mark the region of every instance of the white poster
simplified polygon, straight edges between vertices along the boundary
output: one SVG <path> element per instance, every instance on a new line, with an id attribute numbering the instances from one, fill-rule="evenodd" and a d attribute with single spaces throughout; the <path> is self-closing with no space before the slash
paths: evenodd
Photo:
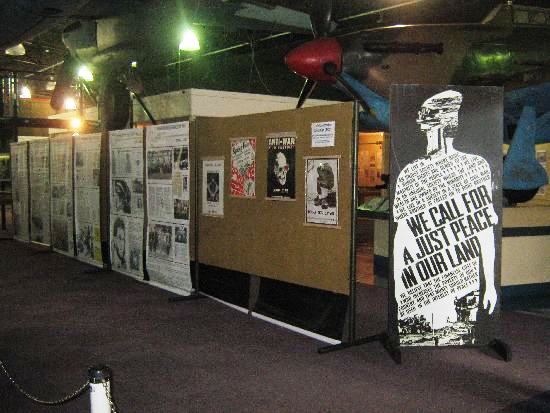
<path id="1" fill-rule="evenodd" d="M 333 157 L 306 157 L 306 185 L 305 208 L 306 224 L 318 224 L 338 227 L 338 191 L 339 169 L 339 157 Z"/>
<path id="2" fill-rule="evenodd" d="M 74 256 L 73 224 L 73 207 L 72 202 L 73 192 L 72 135 L 69 133 L 50 138 L 50 159 L 51 163 L 50 174 L 51 196 L 51 240 L 52 248 L 56 251 L 70 256 Z"/>
<path id="3" fill-rule="evenodd" d="M 77 257 L 81 260 L 100 267 L 103 265 L 100 228 L 100 161 L 101 133 L 79 135 L 75 138 L 74 149 L 74 168 L 75 208 L 76 250 Z"/>
<path id="4" fill-rule="evenodd" d="M 311 124 L 311 134 L 312 140 L 311 147 L 330 147 L 335 146 L 335 121 L 330 121 L 326 122 L 317 122 Z"/>
<path id="5" fill-rule="evenodd" d="M 10 143 L 11 158 L 12 188 L 13 210 L 14 236 L 15 239 L 28 242 L 30 240 L 29 227 L 29 209 L 28 158 L 28 145 L 26 141 L 21 143 Z"/>
<path id="6" fill-rule="evenodd" d="M 224 185 L 224 159 L 204 159 L 202 162 L 202 214 L 205 215 L 223 217 L 224 211 L 223 207 L 224 203 L 223 191 Z"/>
<path id="7" fill-rule="evenodd" d="M 147 198 L 148 219 L 147 240 L 147 270 L 152 284 L 188 296 L 192 290 L 189 251 L 190 195 L 189 121 L 147 127 L 146 138 Z"/>
<path id="8" fill-rule="evenodd" d="M 50 230 L 50 204 L 49 147 L 49 139 L 42 139 L 29 142 L 30 199 L 31 233 L 31 241 L 49 246 L 51 241 Z"/>
<path id="9" fill-rule="evenodd" d="M 144 198 L 144 187 L 143 176 L 144 172 L 143 153 L 143 129 L 128 129 L 109 132 L 110 152 L 110 218 L 111 262 L 113 270 L 132 276 L 138 279 L 143 279 L 143 254 Z"/>

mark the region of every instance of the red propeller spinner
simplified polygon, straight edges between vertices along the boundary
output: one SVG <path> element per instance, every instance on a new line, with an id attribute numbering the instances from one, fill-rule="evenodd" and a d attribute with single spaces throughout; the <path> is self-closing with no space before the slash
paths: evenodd
<path id="1" fill-rule="evenodd" d="M 334 76 L 329 74 L 325 71 L 325 65 L 328 63 L 335 65 L 335 73 L 340 73 L 342 69 L 342 47 L 336 39 L 324 37 L 318 38 L 303 44 L 292 50 L 285 56 L 285 62 L 291 71 L 311 81 L 335 81 Z"/>

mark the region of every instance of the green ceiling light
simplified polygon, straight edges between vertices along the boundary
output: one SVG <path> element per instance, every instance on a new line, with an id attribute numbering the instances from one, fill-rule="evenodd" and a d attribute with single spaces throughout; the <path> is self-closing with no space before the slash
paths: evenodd
<path id="1" fill-rule="evenodd" d="M 133 69 L 137 68 L 138 64 L 138 62 L 136 61 L 132 61 L 131 64 L 131 68 L 135 68 Z"/>
<path id="2" fill-rule="evenodd" d="M 190 28 L 185 28 L 183 35 L 182 40 L 179 45 L 179 49 L 185 51 L 195 51 L 200 50 L 200 46 L 198 38 L 195 32 Z"/>
<path id="3" fill-rule="evenodd" d="M 84 65 L 80 67 L 78 71 L 78 77 L 84 80 L 90 82 L 94 80 L 93 75 L 91 71 L 87 66 Z"/>

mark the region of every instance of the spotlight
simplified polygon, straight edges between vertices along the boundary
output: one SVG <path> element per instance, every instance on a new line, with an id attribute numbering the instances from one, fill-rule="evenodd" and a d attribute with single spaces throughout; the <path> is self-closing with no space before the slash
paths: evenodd
<path id="1" fill-rule="evenodd" d="M 74 98 L 72 97 L 66 97 L 64 103 L 64 108 L 67 110 L 76 110 L 77 108 L 76 102 Z"/>
<path id="2" fill-rule="evenodd" d="M 25 85 L 23 86 L 22 86 L 19 97 L 22 99 L 30 99 L 31 97 L 31 91 L 29 87 Z"/>
<path id="3" fill-rule="evenodd" d="M 24 46 L 20 43 L 15 46 L 5 49 L 5 53 L 6 55 L 15 56 L 22 56 L 26 54 L 26 51 Z"/>
<path id="4" fill-rule="evenodd" d="M 195 51 L 200 50 L 200 46 L 199 41 L 197 36 L 193 30 L 189 28 L 186 28 L 183 34 L 182 40 L 179 45 L 179 49 L 185 51 Z"/>
<path id="5" fill-rule="evenodd" d="M 81 128 L 82 123 L 80 118 L 72 118 L 70 124 L 71 124 L 71 128 L 77 130 Z"/>
<path id="6" fill-rule="evenodd" d="M 89 68 L 88 67 L 83 65 L 83 66 L 80 67 L 78 71 L 78 77 L 84 80 L 90 82 L 94 80 L 93 75 Z"/>

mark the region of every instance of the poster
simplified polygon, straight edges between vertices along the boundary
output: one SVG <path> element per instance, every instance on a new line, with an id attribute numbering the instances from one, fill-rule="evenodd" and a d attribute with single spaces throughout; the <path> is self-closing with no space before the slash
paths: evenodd
<path id="1" fill-rule="evenodd" d="M 70 256 L 74 256 L 73 222 L 73 189 L 72 134 L 64 134 L 50 138 L 50 155 L 51 165 L 50 172 L 51 198 L 51 240 L 52 248 L 56 251 Z"/>
<path id="2" fill-rule="evenodd" d="M 42 139 L 29 142 L 30 204 L 31 241 L 42 244 L 49 245 L 51 241 L 50 230 L 50 174 L 49 165 L 50 161 L 49 150 L 49 139 Z"/>
<path id="3" fill-rule="evenodd" d="M 311 147 L 328 147 L 335 146 L 335 121 L 330 121 L 326 122 L 316 122 L 311 124 Z"/>
<path id="4" fill-rule="evenodd" d="M 12 187 L 13 213 L 14 233 L 14 238 L 21 241 L 30 241 L 29 224 L 29 197 L 28 152 L 28 145 L 26 141 L 21 143 L 10 143 L 11 161 Z"/>
<path id="5" fill-rule="evenodd" d="M 224 185 L 224 159 L 202 159 L 202 214 L 212 216 L 223 217 L 224 213 L 224 195 L 223 191 Z"/>
<path id="6" fill-rule="evenodd" d="M 391 180 L 392 214 L 391 224 L 393 276 L 390 281 L 393 321 L 401 346 L 485 345 L 493 338 L 499 299 L 500 267 L 501 178 L 502 172 L 502 91 L 498 88 L 439 87 L 421 86 L 393 86 L 391 97 L 392 139 Z"/>
<path id="7" fill-rule="evenodd" d="M 256 138 L 237 138 L 231 140 L 231 167 L 230 190 L 230 196 L 248 198 L 255 198 L 256 165 L 255 161 L 256 149 Z"/>
<path id="8" fill-rule="evenodd" d="M 339 157 L 333 156 L 331 157 L 305 157 L 306 173 L 305 220 L 306 224 L 318 224 L 338 227 L 338 191 L 339 169 Z"/>
<path id="9" fill-rule="evenodd" d="M 296 165 L 295 161 L 296 143 L 296 134 L 293 132 L 289 133 L 270 134 L 267 137 L 267 198 L 275 200 L 295 200 L 295 173 Z"/>
<path id="10" fill-rule="evenodd" d="M 103 267 L 103 260 L 101 246 L 100 221 L 100 159 L 101 133 L 83 134 L 76 137 L 74 144 L 74 166 L 75 210 L 76 254 L 79 259 L 93 265 Z"/>
<path id="11" fill-rule="evenodd" d="M 190 204 L 190 164 L 189 141 L 189 121 L 147 127 L 146 135 L 147 207 L 148 212 L 147 243 L 147 270 L 152 284 L 185 295 L 191 294 L 192 286 L 190 271 L 189 242 Z"/>
<path id="12" fill-rule="evenodd" d="M 109 132 L 110 152 L 110 216 L 111 264 L 113 270 L 132 276 L 138 279 L 143 279 L 143 238 L 144 216 L 144 190 L 143 133 L 143 129 L 128 129 Z"/>

